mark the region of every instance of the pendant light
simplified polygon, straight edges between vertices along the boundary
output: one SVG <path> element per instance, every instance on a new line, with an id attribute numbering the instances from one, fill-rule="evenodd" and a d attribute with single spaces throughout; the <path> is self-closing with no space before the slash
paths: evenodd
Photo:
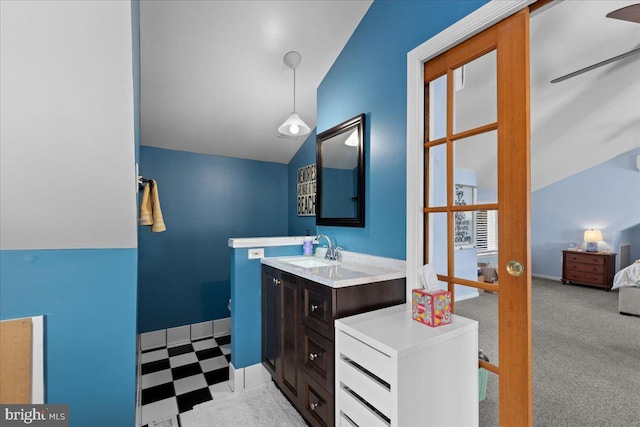
<path id="1" fill-rule="evenodd" d="M 293 99 L 293 112 L 289 117 L 277 130 L 282 134 L 293 137 L 306 135 L 310 133 L 310 129 L 299 116 L 295 111 L 295 71 L 301 61 L 301 55 L 295 51 L 291 51 L 286 53 L 283 60 L 284 64 L 293 70 L 294 74 Z"/>

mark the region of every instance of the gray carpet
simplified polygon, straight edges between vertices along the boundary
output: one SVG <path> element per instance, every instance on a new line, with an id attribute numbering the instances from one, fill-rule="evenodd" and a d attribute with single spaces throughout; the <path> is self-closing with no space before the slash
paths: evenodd
<path id="1" fill-rule="evenodd" d="M 618 293 L 583 286 L 563 285 L 559 282 L 542 279 L 533 279 L 532 292 L 533 392 L 533 425 L 542 427 L 577 426 L 640 426 L 640 317 L 620 315 L 618 311 Z M 480 346 L 493 363 L 497 361 L 497 294 L 481 293 L 481 297 L 456 303 L 456 313 L 480 321 Z M 490 373 L 486 400 L 480 403 L 480 426 L 498 426 L 498 396 L 496 376 Z"/>

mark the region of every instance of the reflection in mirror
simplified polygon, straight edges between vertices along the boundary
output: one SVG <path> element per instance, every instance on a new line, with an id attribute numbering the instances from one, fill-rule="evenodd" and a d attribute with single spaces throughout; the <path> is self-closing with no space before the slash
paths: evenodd
<path id="1" fill-rule="evenodd" d="M 360 115 L 317 135 L 317 201 L 316 224 L 321 225 L 330 225 L 364 227 L 364 115 Z"/>

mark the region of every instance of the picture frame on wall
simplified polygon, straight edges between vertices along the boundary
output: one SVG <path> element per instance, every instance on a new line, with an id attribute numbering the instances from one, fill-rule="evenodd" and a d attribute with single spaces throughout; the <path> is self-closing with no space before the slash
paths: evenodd
<path id="1" fill-rule="evenodd" d="M 475 211 L 456 211 L 454 214 L 454 247 L 456 250 L 469 249 L 474 249 L 476 246 L 476 215 Z M 461 206 L 472 205 L 476 203 L 476 187 L 467 185 L 455 184 L 454 205 Z"/>

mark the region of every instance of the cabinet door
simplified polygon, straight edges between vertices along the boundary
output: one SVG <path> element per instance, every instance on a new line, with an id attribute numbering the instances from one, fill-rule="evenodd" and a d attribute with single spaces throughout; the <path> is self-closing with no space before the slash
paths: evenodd
<path id="1" fill-rule="evenodd" d="M 292 401 L 296 401 L 298 394 L 300 368 L 299 365 L 298 348 L 300 340 L 299 334 L 300 308 L 300 287 L 295 278 L 295 277 L 282 273 L 281 280 L 281 318 L 280 337 L 281 345 L 280 349 L 281 359 L 281 379 L 284 391 Z"/>
<path id="2" fill-rule="evenodd" d="M 278 366 L 280 355 L 280 346 L 279 335 L 280 324 L 281 280 L 278 273 L 274 270 L 267 267 L 263 267 L 262 292 L 263 297 L 262 302 L 262 358 L 263 364 L 273 377 L 274 381 L 279 382 L 281 373 Z"/>

